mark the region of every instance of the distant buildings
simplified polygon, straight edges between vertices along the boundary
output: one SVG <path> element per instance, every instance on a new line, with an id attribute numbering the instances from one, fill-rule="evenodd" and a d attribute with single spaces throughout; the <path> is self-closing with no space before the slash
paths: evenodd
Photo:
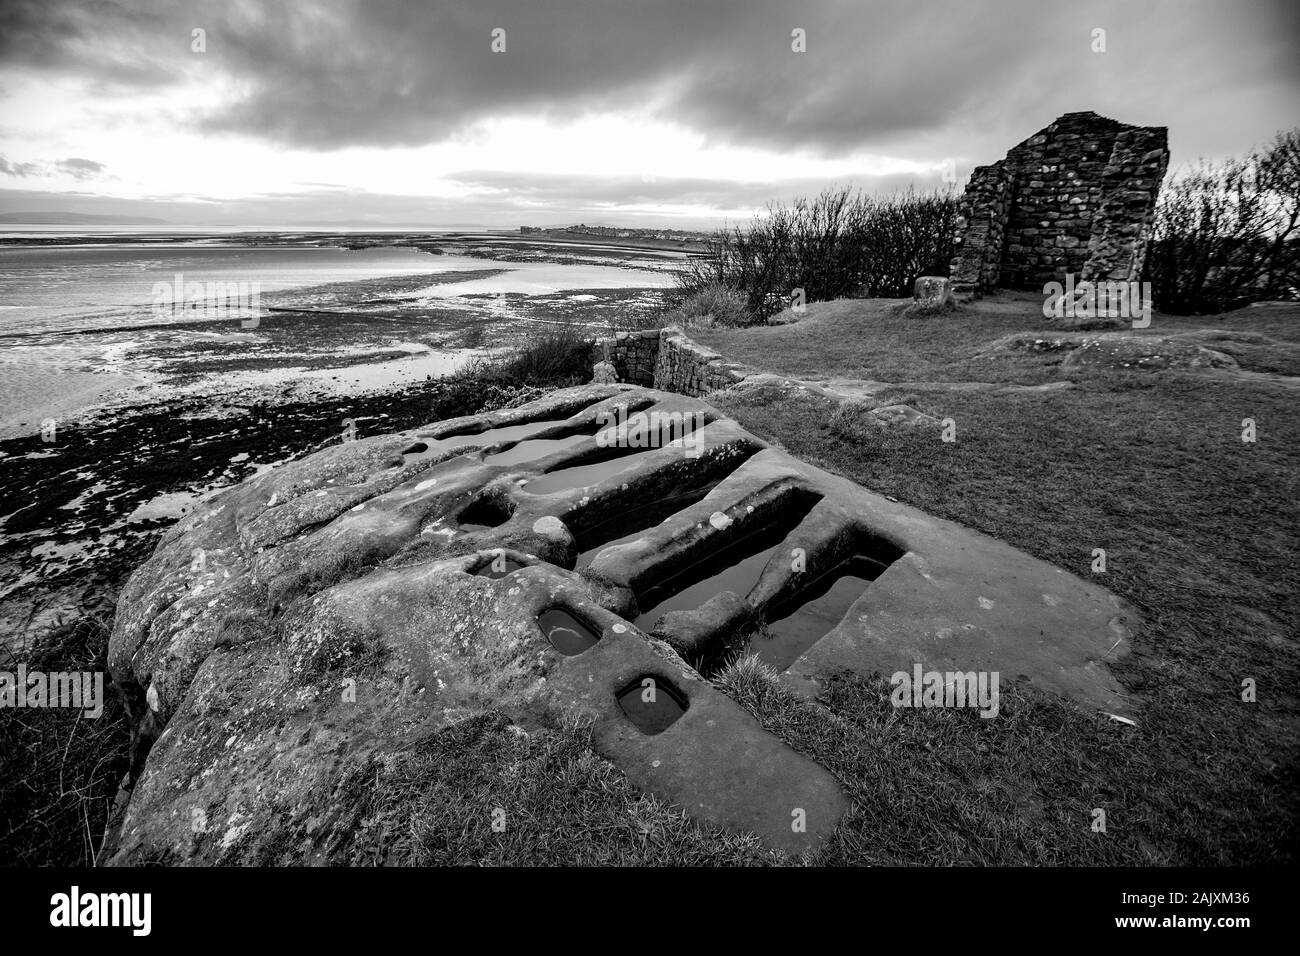
<path id="1" fill-rule="evenodd" d="M 518 227 L 521 235 L 566 235 L 578 237 L 627 238 L 650 240 L 686 242 L 704 242 L 712 238 L 710 233 L 670 229 L 623 228 L 619 227 L 588 225 L 582 223 L 572 226 L 552 228 L 525 226 Z"/>

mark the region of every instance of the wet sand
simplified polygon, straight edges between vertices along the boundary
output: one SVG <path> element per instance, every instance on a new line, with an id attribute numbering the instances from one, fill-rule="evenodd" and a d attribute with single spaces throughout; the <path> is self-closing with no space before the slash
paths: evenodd
<path id="1" fill-rule="evenodd" d="M 41 431 L 43 421 L 79 417 L 87 411 L 120 398 L 128 391 L 144 384 L 144 379 L 137 376 L 100 372 L 49 369 L 0 361 L 0 440 Z"/>
<path id="2" fill-rule="evenodd" d="M 0 439 L 0 660 L 24 650 L 58 621 L 92 614 L 110 622 L 118 591 L 131 571 L 148 557 L 162 532 L 198 500 L 261 471 L 338 439 L 350 418 L 362 437 L 479 410 L 484 394 L 449 387 L 439 377 L 478 357 L 503 356 L 541 325 L 571 323 L 592 337 L 658 309 L 661 289 L 600 287 L 588 260 L 576 272 L 591 273 L 572 290 L 541 280 L 542 270 L 525 267 L 512 291 L 497 295 L 488 280 L 506 270 L 498 265 L 340 283 L 264 296 L 264 311 L 253 328 L 238 320 L 179 317 L 161 324 L 148 315 L 127 327 L 82 330 L 14 345 L 15 335 L 3 336 L 14 394 Z M 89 367 L 63 369 L 12 361 L 25 350 L 62 349 Z M 615 254 L 621 277 L 644 250 Z M 53 441 L 44 440 L 39 425 L 48 416 L 58 419 Z M 475 244 L 464 251 L 490 251 Z"/>

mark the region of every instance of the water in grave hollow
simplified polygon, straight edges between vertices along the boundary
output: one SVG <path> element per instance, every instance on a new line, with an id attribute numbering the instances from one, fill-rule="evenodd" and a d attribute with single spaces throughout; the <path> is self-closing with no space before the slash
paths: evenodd
<path id="1" fill-rule="evenodd" d="M 558 451 L 578 444 L 590 438 L 586 433 L 580 433 L 558 438 L 543 438 L 523 440 L 503 451 L 485 456 L 484 463 L 497 466 L 514 465 L 535 460 Z"/>
<path id="2" fill-rule="evenodd" d="M 599 641 L 599 636 L 583 623 L 561 608 L 550 608 L 538 616 L 539 626 L 553 647 L 565 656 L 573 656 L 579 654 L 593 646 Z"/>
<path id="3" fill-rule="evenodd" d="M 581 443 L 593 437 L 592 429 L 588 427 L 576 433 L 559 437 L 524 439 L 506 450 L 485 456 L 484 463 L 502 466 L 530 462 Z M 601 433 L 606 436 L 606 442 L 616 439 L 617 432 L 605 428 Z"/>
<path id="4" fill-rule="evenodd" d="M 521 487 L 523 491 L 532 494 L 545 494 L 594 485 L 616 474 L 633 469 L 643 460 L 647 452 L 639 454 L 625 455 L 597 462 L 560 469 L 531 480 Z"/>
<path id="5" fill-rule="evenodd" d="M 431 439 L 433 452 L 439 452 L 469 446 L 487 446 L 525 438 L 529 435 L 564 424 L 569 419 L 558 419 L 532 422 L 491 428 L 481 432 L 452 435 L 439 439 Z M 429 437 L 422 434 L 421 438 Z"/>
<path id="6" fill-rule="evenodd" d="M 645 536 L 649 530 L 674 514 L 689 507 L 702 499 L 718 485 L 718 479 L 696 488 L 684 490 L 675 494 L 660 496 L 644 504 L 629 507 L 613 517 L 592 528 L 584 530 L 579 540 L 580 551 L 575 564 L 575 570 L 580 570 L 590 565 L 596 556 L 604 550 L 633 541 Z M 631 529 L 612 539 L 610 534 L 618 534 L 621 529 Z"/>
<path id="7" fill-rule="evenodd" d="M 657 682 L 651 692 L 638 680 L 617 694 L 617 701 L 624 714 L 645 735 L 655 735 L 665 730 L 679 719 L 686 710 L 684 703 L 678 699 L 678 694 L 661 679 L 653 678 Z"/>
<path id="8" fill-rule="evenodd" d="M 654 452 L 671 446 L 664 445 L 645 448 L 610 446 L 611 456 L 601 460 L 558 469 L 531 480 L 521 488 L 531 494 L 546 494 L 594 485 L 622 472 L 629 471 L 635 468 Z M 682 436 L 693 434 L 697 426 L 693 423 L 688 423 Z M 688 456 L 700 454 L 697 448 L 693 453 L 683 447 L 682 452 Z M 606 432 L 613 437 L 617 432 Z"/>
<path id="9" fill-rule="evenodd" d="M 755 653 L 765 663 L 780 671 L 785 670 L 818 640 L 840 623 L 852 605 L 887 567 L 888 563 L 863 555 L 857 555 L 816 580 L 787 603 L 769 609 L 766 634 L 758 632 L 750 636 L 744 649 L 745 653 Z"/>
<path id="10" fill-rule="evenodd" d="M 749 593 L 772 556 L 783 546 L 786 529 L 779 525 L 771 525 L 741 538 L 682 569 L 639 596 L 640 606 L 644 609 L 634 623 L 648 633 L 662 615 L 671 611 L 689 611 L 698 608 L 715 595 L 724 591 L 731 591 L 743 598 Z"/>

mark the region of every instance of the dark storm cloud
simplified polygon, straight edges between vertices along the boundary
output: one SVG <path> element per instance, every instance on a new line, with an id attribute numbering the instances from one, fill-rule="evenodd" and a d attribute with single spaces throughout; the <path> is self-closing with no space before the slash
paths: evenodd
<path id="1" fill-rule="evenodd" d="M 1258 0 L 1121 3 L 1116 0 L 853 0 L 800 3 L 787 0 L 533 0 L 446 2 L 423 0 L 347 0 L 319 3 L 66 4 L 6 1 L 0 17 L 0 58 L 7 63 L 152 88 L 185 71 L 205 70 L 238 84 L 239 98 L 192 121 L 206 129 L 310 148 L 427 144 L 453 138 L 476 121 L 499 115 L 574 117 L 596 109 L 651 110 L 717 140 L 832 155 L 853 149 L 924 149 L 929 156 L 979 154 L 987 161 L 1064 110 L 1091 109 L 1129 121 L 1185 127 L 1189 150 L 1240 149 L 1240 109 L 1275 112 L 1279 94 L 1297 86 L 1295 3 Z M 1100 56 L 1090 49 L 1092 29 L 1105 28 L 1109 50 Z M 791 29 L 807 31 L 807 53 L 791 52 Z M 506 53 L 490 52 L 491 29 L 506 30 Z M 193 28 L 206 30 L 206 53 L 189 52 Z M 1207 123 L 1207 109 L 1223 117 Z"/>
<path id="2" fill-rule="evenodd" d="M 0 64 L 91 78 L 102 93 L 120 85 L 129 87 L 160 86 L 173 81 L 177 75 L 172 66 L 177 55 L 188 47 L 188 33 L 184 43 L 171 41 L 168 18 L 140 3 L 99 0 L 88 2 L 53 2 L 49 0 L 5 0 L 0 5 Z M 182 12 L 172 9 L 171 17 Z"/>

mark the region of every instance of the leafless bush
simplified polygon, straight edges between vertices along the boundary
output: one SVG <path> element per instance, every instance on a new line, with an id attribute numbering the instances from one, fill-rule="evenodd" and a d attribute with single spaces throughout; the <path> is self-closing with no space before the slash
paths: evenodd
<path id="1" fill-rule="evenodd" d="M 792 206 L 772 204 L 746 228 L 737 227 L 716 237 L 703 257 L 691 261 L 678 278 L 682 301 L 708 288 L 722 285 L 744 296 L 744 316 L 738 324 L 757 324 L 788 305 L 796 289 L 802 289 L 806 303 L 852 296 L 907 296 L 918 274 L 947 274 L 956 219 L 956 200 L 954 194 L 909 192 L 875 198 L 843 188 L 827 190 L 812 200 L 796 199 Z"/>
<path id="2" fill-rule="evenodd" d="M 1268 148 L 1216 163 L 1202 161 L 1167 183 L 1158 202 L 1144 278 L 1151 282 L 1155 307 L 1172 314 L 1202 314 L 1223 312 L 1265 299 L 1296 299 L 1300 293 L 1300 132 L 1299 128 L 1278 135 Z"/>

